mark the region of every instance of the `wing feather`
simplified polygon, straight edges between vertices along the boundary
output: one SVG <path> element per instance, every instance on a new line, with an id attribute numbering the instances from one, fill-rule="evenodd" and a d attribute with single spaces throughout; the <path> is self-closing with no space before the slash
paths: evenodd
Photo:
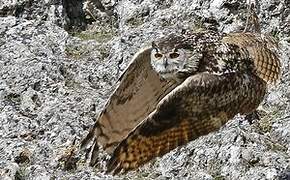
<path id="1" fill-rule="evenodd" d="M 255 69 L 258 76 L 264 80 L 269 83 L 273 83 L 277 82 L 280 78 L 281 74 L 281 63 L 279 59 L 278 50 L 278 45 L 272 37 L 256 33 L 230 33 L 221 40 L 226 43 L 238 45 L 240 48 L 244 48 L 248 50 L 250 56 L 254 62 Z"/>
<path id="2" fill-rule="evenodd" d="M 116 145 L 127 136 L 129 132 L 147 116 L 152 112 L 158 102 L 170 91 L 177 86 L 176 82 L 163 80 L 158 75 L 151 67 L 150 62 L 150 58 L 151 48 L 145 48 L 138 52 L 133 58 L 130 64 L 121 77 L 119 81 L 119 85 L 109 99 L 86 138 L 81 142 L 81 147 L 85 146 L 94 138 L 94 144 L 96 147 L 99 143 L 109 153 L 111 153 Z M 94 164 L 94 155 L 97 152 L 92 152 L 91 164 Z"/>
<path id="3" fill-rule="evenodd" d="M 171 92 L 162 99 L 155 110 L 126 137 L 117 147 L 107 165 L 107 171 L 117 173 L 123 169 L 126 171 L 134 169 L 156 157 L 161 156 L 178 146 L 183 145 L 194 139 L 207 134 L 218 129 L 230 119 L 234 117 L 237 113 L 248 113 L 254 111 L 263 99 L 266 91 L 266 82 L 252 74 L 243 75 L 235 73 L 224 74 L 219 76 L 205 73 L 201 73 L 188 78 Z"/>

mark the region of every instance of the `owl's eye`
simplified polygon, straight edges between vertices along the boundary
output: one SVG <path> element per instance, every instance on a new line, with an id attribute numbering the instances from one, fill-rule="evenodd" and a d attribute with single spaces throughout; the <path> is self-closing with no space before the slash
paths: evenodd
<path id="1" fill-rule="evenodd" d="M 169 53 L 169 57 L 173 59 L 179 57 L 179 54 L 175 52 L 174 52 L 170 54 Z"/>
<path id="2" fill-rule="evenodd" d="M 163 55 L 159 53 L 157 53 L 154 55 L 156 59 L 157 57 L 158 59 L 162 57 Z"/>

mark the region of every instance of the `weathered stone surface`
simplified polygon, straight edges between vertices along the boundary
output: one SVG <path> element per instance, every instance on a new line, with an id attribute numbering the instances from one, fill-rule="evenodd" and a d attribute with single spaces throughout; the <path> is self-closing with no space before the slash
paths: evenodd
<path id="1" fill-rule="evenodd" d="M 217 29 L 226 32 L 238 31 L 244 28 L 246 20 L 246 6 L 244 1 L 230 0 L 215 0 L 211 1 L 187 0 L 174 1 L 170 0 L 157 1 L 149 0 L 124 0 L 120 1 L 106 0 L 75 1 L 75 6 L 68 1 L 57 1 L 47 0 L 43 1 L 23 0 L 19 1 L 1 0 L 0 5 L 0 167 L 0 177 L 6 179 L 91 179 L 111 179 L 112 176 L 104 174 L 106 154 L 100 152 L 99 163 L 96 168 L 89 167 L 84 160 L 86 152 L 81 153 L 75 157 L 78 161 L 66 166 L 62 160 L 75 150 L 74 141 L 78 142 L 86 133 L 116 85 L 116 81 L 129 62 L 131 57 L 143 46 L 149 43 L 158 36 L 185 28 L 195 29 L 202 27 Z M 241 117 L 237 117 L 220 130 L 200 138 L 157 159 L 136 171 L 119 177 L 131 179 L 278 179 L 290 177 L 290 115 L 288 111 L 290 107 L 290 65 L 290 5 L 287 0 L 277 1 L 260 0 L 257 4 L 261 24 L 262 32 L 271 34 L 280 40 L 283 74 L 280 84 L 271 87 L 261 107 L 264 113 L 261 120 L 250 124 Z M 88 25 L 87 30 L 82 32 L 69 33 L 65 30 L 82 29 Z M 24 150 L 29 152 L 28 159 L 20 155 Z M 84 19 L 88 15 L 92 16 Z"/>

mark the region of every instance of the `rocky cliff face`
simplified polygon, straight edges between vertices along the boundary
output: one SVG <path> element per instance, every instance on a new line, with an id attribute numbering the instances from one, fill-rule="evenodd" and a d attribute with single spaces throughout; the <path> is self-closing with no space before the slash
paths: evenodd
<path id="1" fill-rule="evenodd" d="M 123 0 L 119 1 L 109 0 L 78 0 L 74 1 L 47 0 L 43 1 L 29 0 L 1 0 L 0 5 L 0 160 L 0 178 L 7 179 L 90 179 L 113 178 L 104 174 L 106 154 L 100 153 L 98 167 L 92 168 L 84 161 L 87 151 L 74 156 L 73 140 L 78 142 L 86 133 L 115 86 L 116 81 L 134 54 L 140 48 L 159 36 L 183 28 L 195 29 L 200 27 L 216 29 L 225 32 L 240 31 L 246 24 L 246 5 L 244 1 L 232 0 Z M 290 4 L 288 0 L 260 0 L 257 4 L 257 10 L 261 23 L 262 32 L 272 35 L 280 41 L 283 75 L 280 84 L 270 88 L 262 107 L 264 113 L 261 119 L 250 124 L 241 117 L 235 118 L 218 131 L 203 137 L 171 152 L 134 172 L 118 177 L 129 179 L 236 179 L 290 179 L 290 87 L 289 61 L 290 53 Z"/>

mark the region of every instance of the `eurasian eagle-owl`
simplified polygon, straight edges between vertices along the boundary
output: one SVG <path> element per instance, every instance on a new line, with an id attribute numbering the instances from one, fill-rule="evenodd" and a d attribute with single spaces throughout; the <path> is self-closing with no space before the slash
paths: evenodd
<path id="1" fill-rule="evenodd" d="M 154 42 L 151 46 L 141 50 L 134 56 L 132 61 L 119 80 L 119 85 L 111 96 L 86 138 L 81 142 L 84 147 L 90 140 L 94 139 L 90 165 L 96 164 L 99 144 L 112 156 L 107 165 L 108 170 L 117 173 L 123 169 L 128 170 L 134 169 L 156 157 L 161 156 L 173 149 L 201 136 L 217 130 L 229 120 L 239 113 L 248 114 L 256 110 L 265 95 L 267 84 L 275 82 L 280 78 L 280 63 L 277 51 L 277 45 L 270 37 L 253 33 L 219 33 L 211 31 L 193 33 L 189 32 L 173 33 Z"/>

